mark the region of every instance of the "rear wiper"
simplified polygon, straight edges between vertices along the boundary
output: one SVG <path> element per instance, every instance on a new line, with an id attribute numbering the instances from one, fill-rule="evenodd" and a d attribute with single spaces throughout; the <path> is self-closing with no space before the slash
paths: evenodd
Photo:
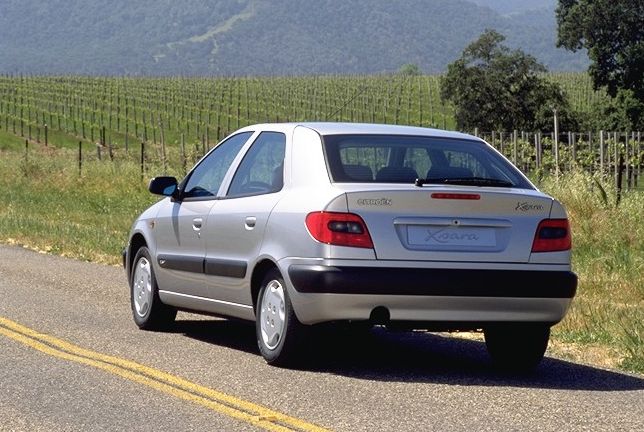
<path id="1" fill-rule="evenodd" d="M 481 186 L 504 187 L 511 187 L 515 185 L 511 182 L 498 179 L 478 177 L 455 178 L 438 177 L 440 178 L 416 179 L 414 183 L 416 186 L 421 187 L 426 184 L 443 184 L 464 185 Z"/>

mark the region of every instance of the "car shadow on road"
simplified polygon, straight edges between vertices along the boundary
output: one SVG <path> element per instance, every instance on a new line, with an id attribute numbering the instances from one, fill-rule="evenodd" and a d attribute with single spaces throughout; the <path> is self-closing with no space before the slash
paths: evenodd
<path id="1" fill-rule="evenodd" d="M 320 331 L 307 340 L 304 359 L 298 363 L 297 370 L 329 373 L 359 379 L 398 382 L 413 382 L 469 386 L 495 386 L 596 391 L 611 391 L 644 390 L 644 377 L 599 368 L 550 357 L 546 357 L 535 372 L 528 374 L 509 373 L 496 369 L 490 360 L 483 342 L 424 332 L 393 332 L 377 327 L 371 330 L 342 328 L 338 331 Z M 246 322 L 227 320 L 179 321 L 173 331 L 198 340 L 260 356 L 256 345 L 254 325 Z"/>
<path id="2" fill-rule="evenodd" d="M 255 330 L 254 323 L 230 319 L 206 319 L 196 320 L 177 320 L 171 329 L 165 330 L 168 332 L 182 334 L 189 338 L 241 351 L 260 356 L 255 338 Z"/>

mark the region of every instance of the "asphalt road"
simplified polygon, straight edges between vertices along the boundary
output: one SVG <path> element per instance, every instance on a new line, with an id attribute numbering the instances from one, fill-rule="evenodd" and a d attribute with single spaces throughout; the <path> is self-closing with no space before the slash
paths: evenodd
<path id="1" fill-rule="evenodd" d="M 126 280 L 122 269 L 45 255 L 14 247 L 0 246 L 0 431 L 114 430 L 231 431 L 260 430 L 315 430 L 316 426 L 336 431 L 524 431 L 644 431 L 644 378 L 547 357 L 534 375 L 518 377 L 494 371 L 482 343 L 423 333 L 389 333 L 377 330 L 358 338 L 351 334 L 319 339 L 314 358 L 297 371 L 267 366 L 257 351 L 253 324 L 179 313 L 176 329 L 163 333 L 139 331 L 132 322 Z"/>

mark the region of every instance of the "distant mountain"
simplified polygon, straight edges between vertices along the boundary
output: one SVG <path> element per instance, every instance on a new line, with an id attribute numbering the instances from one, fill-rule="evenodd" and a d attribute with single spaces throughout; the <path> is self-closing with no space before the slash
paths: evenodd
<path id="1" fill-rule="evenodd" d="M 368 0 L 135 0 L 1 0 L 0 5 L 0 73 L 123 75 L 238 75 L 362 74 L 395 72 L 405 63 L 415 63 L 426 73 L 443 72 L 448 63 L 457 58 L 464 47 L 487 28 L 494 28 L 508 36 L 508 44 L 532 54 L 553 70 L 580 70 L 588 64 L 584 53 L 571 53 L 555 48 L 556 27 L 553 8 L 521 9 L 508 16 L 490 7 L 497 3 L 530 3 L 523 0 Z M 547 0 L 534 0 L 534 4 L 553 3 Z"/>

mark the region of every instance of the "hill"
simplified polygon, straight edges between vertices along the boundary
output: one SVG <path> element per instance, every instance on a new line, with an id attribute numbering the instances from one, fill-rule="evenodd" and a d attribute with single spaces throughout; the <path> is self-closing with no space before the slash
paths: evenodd
<path id="1" fill-rule="evenodd" d="M 543 9 L 545 8 L 554 10 L 558 0 L 469 0 L 478 5 L 488 7 L 504 15 L 524 13 L 533 10 Z"/>
<path id="2" fill-rule="evenodd" d="M 184 0 L 180 2 L 162 0 L 2 0 L 0 8 L 0 73 L 121 75 L 274 75 L 383 73 L 396 71 L 404 63 L 417 63 L 426 74 L 442 72 L 447 64 L 459 56 L 462 49 L 486 28 L 495 28 L 508 36 L 508 44 L 530 52 L 554 71 L 581 70 L 588 63 L 583 53 L 572 54 L 555 48 L 555 21 L 552 6 L 529 11 L 524 9 L 510 15 L 463 0 L 371 0 L 367 2 L 336 0 Z"/>

